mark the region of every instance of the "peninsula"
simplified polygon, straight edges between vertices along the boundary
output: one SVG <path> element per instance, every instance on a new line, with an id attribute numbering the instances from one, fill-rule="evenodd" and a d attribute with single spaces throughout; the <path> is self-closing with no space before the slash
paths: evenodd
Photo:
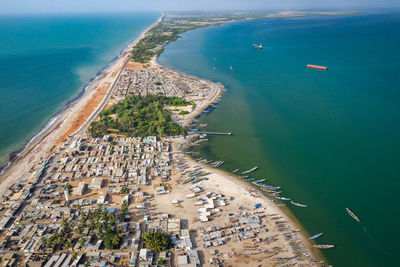
<path id="1" fill-rule="evenodd" d="M 141 35 L 103 75 L 89 86 L 84 95 L 60 116 L 55 124 L 30 144 L 1 176 L 0 231 L 0 253 L 7 264 L 34 266 L 254 266 L 319 266 L 323 265 L 309 241 L 292 219 L 279 208 L 275 201 L 252 184 L 202 162 L 195 161 L 185 151 L 186 147 L 201 140 L 204 134 L 189 131 L 194 119 L 212 104 L 219 101 L 225 89 L 222 85 L 162 66 L 155 61 L 167 44 L 176 40 L 182 32 L 201 27 L 218 25 L 222 23 L 269 17 L 289 16 L 281 13 L 275 14 L 244 13 L 186 14 L 170 13 L 164 15 Z M 288 15 L 297 16 L 308 14 L 295 13 Z"/>

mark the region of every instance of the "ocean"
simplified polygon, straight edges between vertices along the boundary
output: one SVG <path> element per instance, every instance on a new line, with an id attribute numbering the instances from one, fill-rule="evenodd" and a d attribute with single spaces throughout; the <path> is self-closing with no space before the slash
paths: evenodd
<path id="1" fill-rule="evenodd" d="M 323 232 L 323 236 L 315 241 L 319 244 L 335 244 L 335 248 L 322 252 L 326 259 L 335 266 L 398 266 L 396 254 L 399 249 L 400 230 L 397 224 L 400 217 L 397 198 L 400 182 L 400 48 L 400 13 L 371 13 L 348 16 L 316 16 L 297 18 L 268 19 L 228 24 L 186 32 L 179 41 L 169 44 L 159 59 L 159 63 L 199 76 L 221 82 L 228 88 L 217 108 L 200 116 L 198 123 L 208 123 L 207 130 L 214 131 L 232 132 L 233 136 L 211 136 L 209 141 L 193 148 L 203 158 L 226 161 L 222 168 L 229 171 L 239 168 L 243 171 L 255 166 L 260 168 L 249 177 L 266 179 L 267 184 L 282 186 L 282 195 L 309 206 L 303 209 L 285 202 L 291 213 L 302 223 L 307 235 Z M 330 70 L 324 71 L 305 68 L 307 63 L 328 66 Z M 361 224 L 348 215 L 345 208 L 352 210 L 360 219 Z M 264 50 L 253 49 L 253 43 L 263 43 Z"/>
<path id="2" fill-rule="evenodd" d="M 26 15 L 0 16 L 0 154 L 0 166 L 5 165 L 11 152 L 21 149 L 27 141 L 40 131 L 55 113 L 61 110 L 67 103 L 80 94 L 87 83 L 116 57 L 128 44 L 139 36 L 142 31 L 157 20 L 160 13 L 146 13 L 57 15 Z"/>

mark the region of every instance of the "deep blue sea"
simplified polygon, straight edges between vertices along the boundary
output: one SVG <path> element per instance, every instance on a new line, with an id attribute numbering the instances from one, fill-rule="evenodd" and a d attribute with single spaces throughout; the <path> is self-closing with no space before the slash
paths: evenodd
<path id="1" fill-rule="evenodd" d="M 6 16 L 0 17 L 0 143 L 0 166 L 7 162 L 9 153 L 22 147 L 26 141 L 38 132 L 54 114 L 62 108 L 68 101 L 77 96 L 84 86 L 92 78 L 115 57 L 148 26 L 155 22 L 160 15 L 159 13 L 125 13 L 127 14 L 99 15 L 66 15 Z"/>
<path id="2" fill-rule="evenodd" d="M 335 248 L 324 252 L 325 257 L 335 266 L 398 266 L 397 253 L 400 248 L 399 211 L 398 198 L 400 183 L 400 13 L 385 14 L 376 13 L 350 16 L 327 16 L 261 20 L 229 24 L 187 32 L 177 41 L 167 46 L 159 61 L 164 64 L 189 73 L 222 82 L 228 90 L 215 110 L 200 117 L 200 123 L 208 123 L 207 130 L 233 132 L 233 136 L 212 136 L 209 141 L 193 148 L 201 153 L 201 157 L 226 162 L 222 167 L 230 172 L 239 167 L 242 171 L 258 165 L 260 170 L 251 174 L 252 178 L 265 178 L 267 183 L 283 187 L 282 195 L 300 203 L 307 204 L 309 208 L 302 208 L 286 203 L 291 212 L 299 219 L 308 234 L 325 233 L 315 242 L 319 244 L 335 244 Z M 329 71 L 320 71 L 306 68 L 306 64 L 324 65 L 329 67 Z M 345 208 L 349 208 L 361 219 L 360 224 L 348 215 Z M 264 50 L 254 49 L 252 45 L 263 42 Z"/>

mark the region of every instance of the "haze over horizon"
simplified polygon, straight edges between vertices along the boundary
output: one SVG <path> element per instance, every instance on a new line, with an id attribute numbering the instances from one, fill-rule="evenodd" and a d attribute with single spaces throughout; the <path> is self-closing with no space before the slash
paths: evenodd
<path id="1" fill-rule="evenodd" d="M 68 0 L 2 0 L 0 7 L 0 14 L 47 13 L 95 13 L 114 12 L 151 11 L 185 11 L 236 10 L 283 9 L 358 9 L 381 8 L 400 8 L 400 1 L 394 0 L 384 0 L 380 1 L 368 0 L 325 0 L 321 1 L 311 0 L 283 0 L 279 1 L 273 0 L 249 0 L 245 1 L 241 0 L 221 0 L 217 1 L 209 0 L 196 1 L 192 0 L 155 0 L 146 2 L 135 0 L 115 0 L 111 1 L 101 0 L 84 0 L 72 2 Z"/>

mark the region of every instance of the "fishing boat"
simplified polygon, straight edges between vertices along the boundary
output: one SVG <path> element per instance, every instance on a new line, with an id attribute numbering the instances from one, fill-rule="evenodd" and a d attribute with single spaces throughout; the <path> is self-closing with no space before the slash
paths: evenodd
<path id="1" fill-rule="evenodd" d="M 329 249 L 334 247 L 334 245 L 333 245 L 327 244 L 329 245 L 313 245 L 313 247 L 321 249 Z"/>
<path id="2" fill-rule="evenodd" d="M 239 178 L 243 179 L 248 178 L 248 176 L 239 176 Z"/>
<path id="3" fill-rule="evenodd" d="M 264 179 L 260 179 L 262 180 L 258 180 L 255 182 L 260 183 L 267 181 Z"/>
<path id="4" fill-rule="evenodd" d="M 258 169 L 257 165 L 256 167 L 254 167 L 246 171 L 242 172 L 242 174 L 245 174 L 250 173 Z"/>
<path id="5" fill-rule="evenodd" d="M 237 173 L 235 172 L 239 171 L 239 169 L 235 169 L 232 173 Z"/>
<path id="6" fill-rule="evenodd" d="M 248 181 L 254 181 L 256 179 L 250 178 L 248 178 L 244 180 Z"/>
<path id="7" fill-rule="evenodd" d="M 310 240 L 316 239 L 317 238 L 321 236 L 322 235 L 323 235 L 322 231 L 321 233 L 316 234 L 308 238 Z"/>
<path id="8" fill-rule="evenodd" d="M 278 199 L 288 201 L 290 200 L 290 198 L 282 197 L 275 197 Z"/>
<path id="9" fill-rule="evenodd" d="M 305 208 L 308 206 L 303 204 L 302 204 L 294 202 L 295 201 L 291 201 L 291 205 L 292 204 L 296 206 Z"/>
<path id="10" fill-rule="evenodd" d="M 359 218 L 349 209 L 347 207 L 346 210 L 351 217 L 357 221 L 360 222 Z"/>
<path id="11" fill-rule="evenodd" d="M 261 49 L 259 50 L 263 49 L 263 46 L 261 42 L 259 45 L 255 44 L 253 44 L 253 47 L 256 49 Z"/>

